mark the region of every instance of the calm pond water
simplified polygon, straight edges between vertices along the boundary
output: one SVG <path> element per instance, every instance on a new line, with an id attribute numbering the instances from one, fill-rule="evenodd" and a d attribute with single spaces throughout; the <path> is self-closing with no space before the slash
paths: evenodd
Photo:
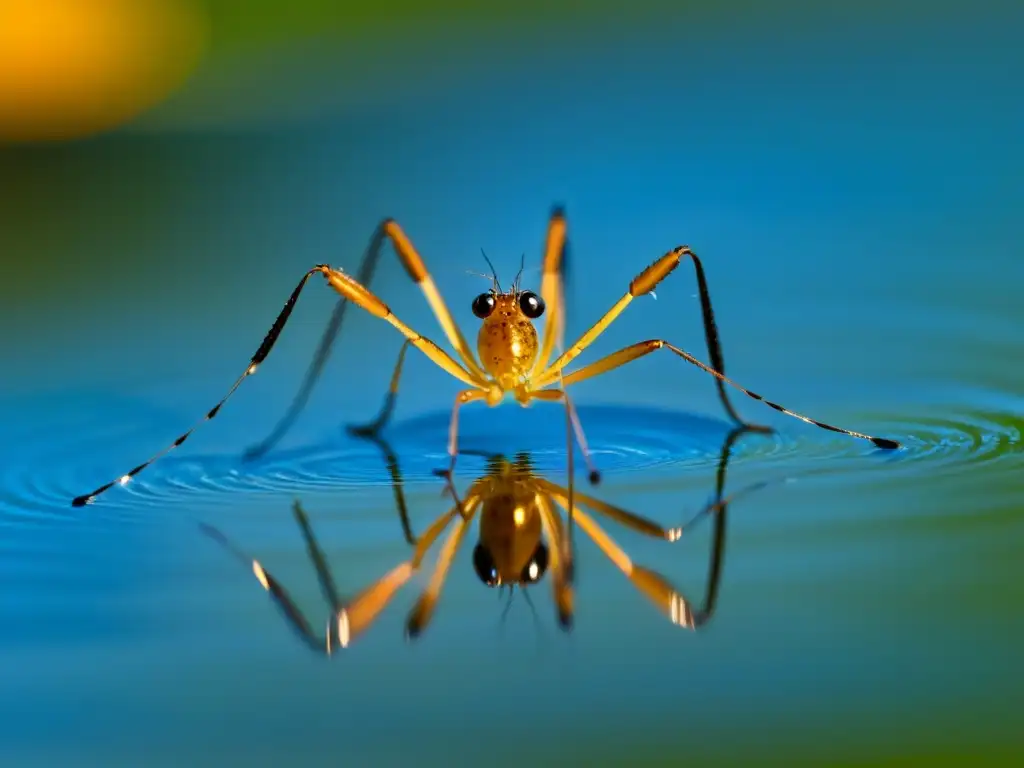
<path id="1" fill-rule="evenodd" d="M 123 135 L 70 147 L 1 153 L 0 246 L 4 260 L 0 471 L 0 753 L 4 765 L 399 764 L 447 765 L 482 759 L 498 765 L 657 764 L 1011 763 L 1024 757 L 1024 646 L 1022 310 L 1020 106 L 1005 97 L 1020 72 L 1011 37 L 992 27 L 989 46 L 955 64 L 929 57 L 954 29 L 922 26 L 902 69 L 816 50 L 825 68 L 794 81 L 807 50 L 744 60 L 757 82 L 694 56 L 699 78 L 666 107 L 664 74 L 635 89 L 618 70 L 606 100 L 583 95 L 585 79 L 567 104 L 550 81 L 515 102 L 468 88 L 429 108 L 404 108 L 251 130 Z M 390 327 L 354 310 L 309 407 L 276 449 L 249 463 L 241 452 L 268 433 L 296 391 L 335 300 L 319 280 L 310 284 L 276 350 L 212 423 L 133 482 L 78 510 L 69 501 L 145 460 L 212 406 L 241 371 L 302 271 L 323 260 L 353 271 L 375 221 L 394 214 L 423 253 L 460 324 L 475 329 L 470 300 L 485 287 L 480 246 L 509 280 L 526 254 L 525 284 L 533 285 L 549 206 L 567 203 L 573 250 L 568 336 L 579 334 L 619 297 L 633 275 L 676 243 L 689 241 L 704 258 L 730 376 L 769 398 L 825 421 L 903 441 L 894 453 L 790 419 L 738 394 L 733 401 L 744 416 L 779 430 L 738 440 L 727 467 L 725 493 L 750 490 L 729 506 L 715 613 L 697 633 L 670 624 L 579 531 L 575 629 L 558 629 L 549 575 L 509 607 L 473 573 L 474 529 L 455 558 L 433 621 L 415 644 L 404 640 L 403 621 L 428 576 L 425 568 L 363 635 L 329 659 L 306 648 L 246 565 L 203 531 L 209 525 L 268 569 L 321 633 L 329 613 L 290 506 L 300 499 L 341 593 L 350 597 L 409 556 L 385 458 L 376 445 L 347 436 L 342 426 L 376 413 L 401 341 Z M 708 376 L 665 353 L 579 386 L 575 397 L 604 482 L 591 494 L 672 528 L 686 522 L 712 498 L 727 423 Z M 432 470 L 444 465 L 447 417 L 458 384 L 412 354 L 388 440 L 401 468 L 411 527 L 421 533 L 449 504 Z M 564 424 L 554 405 L 464 409 L 464 447 L 531 456 L 541 478 L 565 483 Z M 650 298 L 635 301 L 585 360 L 641 339 L 663 337 L 706 359 L 693 271 L 685 264 Z M 602 521 L 635 562 L 665 574 L 695 606 L 706 591 L 715 524 L 708 518 L 671 545 Z M 440 337 L 423 300 L 388 253 L 374 285 L 410 325 Z M 481 457 L 464 457 L 457 473 L 460 492 L 487 469 Z M 634 66 L 667 66 L 665 47 L 650 46 Z M 951 93 L 971 107 L 950 109 Z"/>

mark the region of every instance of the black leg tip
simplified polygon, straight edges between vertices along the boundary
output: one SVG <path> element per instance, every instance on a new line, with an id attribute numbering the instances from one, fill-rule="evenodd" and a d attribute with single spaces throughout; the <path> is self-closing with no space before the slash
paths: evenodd
<path id="1" fill-rule="evenodd" d="M 418 621 L 414 620 L 410 620 L 406 625 L 405 630 L 405 636 L 406 640 L 412 642 L 417 640 L 421 635 L 423 628 L 422 624 Z"/>
<path id="2" fill-rule="evenodd" d="M 346 425 L 345 430 L 351 435 L 357 437 L 369 437 L 371 438 L 377 436 L 380 430 L 379 424 L 374 423 L 359 425 L 352 424 Z"/>
<path id="3" fill-rule="evenodd" d="M 92 500 L 92 496 L 80 496 L 73 499 L 71 503 L 71 507 L 82 507 L 87 505 Z"/>
<path id="4" fill-rule="evenodd" d="M 242 462 L 250 462 L 259 458 L 266 452 L 262 446 L 254 446 L 244 451 L 242 455 Z"/>
<path id="5" fill-rule="evenodd" d="M 552 218 L 565 218 L 565 208 L 564 204 L 558 203 L 552 206 L 551 215 Z"/>
<path id="6" fill-rule="evenodd" d="M 877 447 L 886 450 L 893 450 L 901 448 L 901 444 L 897 441 L 885 438 L 871 438 L 872 443 Z"/>
<path id="7" fill-rule="evenodd" d="M 601 473 L 597 470 L 591 470 L 588 476 L 590 484 L 595 486 L 600 484 L 601 480 Z"/>

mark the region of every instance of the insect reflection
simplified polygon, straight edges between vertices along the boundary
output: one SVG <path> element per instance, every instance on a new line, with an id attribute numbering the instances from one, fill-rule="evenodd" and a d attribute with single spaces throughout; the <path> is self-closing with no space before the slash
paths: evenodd
<path id="1" fill-rule="evenodd" d="M 283 612 L 286 619 L 310 648 L 328 654 L 348 646 L 376 620 L 398 591 L 418 572 L 427 554 L 444 531 L 454 524 L 441 546 L 431 577 L 407 616 L 406 631 L 410 639 L 419 636 L 431 621 L 453 560 L 475 518 L 479 515 L 479 536 L 471 559 L 476 576 L 488 587 L 530 588 L 550 572 L 558 623 L 567 630 L 572 624 L 574 611 L 573 588 L 565 553 L 571 551 L 562 517 L 572 506 L 572 519 L 622 573 L 675 625 L 695 630 L 708 621 L 714 612 L 723 562 L 728 505 L 737 498 L 766 485 L 765 481 L 748 486 L 729 497 L 724 496 L 727 467 L 734 443 L 750 429 L 739 427 L 727 434 L 720 453 L 713 500 L 685 524 L 669 528 L 576 490 L 570 503 L 568 490 L 536 473 L 527 454 L 518 454 L 513 461 L 499 455 L 488 456 L 487 472 L 473 481 L 461 500 L 449 480 L 448 491 L 456 502 L 417 537 L 410 524 L 397 457 L 381 437 L 364 437 L 380 447 L 390 470 L 396 506 L 412 555 L 355 596 L 347 599 L 341 597 L 305 512 L 297 501 L 292 507 L 331 613 L 323 636 L 312 626 L 281 584 L 256 560 L 237 548 L 217 529 L 203 523 L 201 528 L 252 568 L 257 580 Z M 693 524 L 710 515 L 714 521 L 708 579 L 702 603 L 696 608 L 662 574 L 634 563 L 627 553 L 599 526 L 592 513 L 653 538 L 676 542 Z"/>

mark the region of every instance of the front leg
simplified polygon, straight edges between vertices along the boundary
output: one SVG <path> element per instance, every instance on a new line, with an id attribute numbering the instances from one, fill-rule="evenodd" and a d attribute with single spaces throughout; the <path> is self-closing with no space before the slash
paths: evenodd
<path id="1" fill-rule="evenodd" d="M 458 393 L 452 410 L 449 429 L 448 450 L 450 462 L 447 470 L 438 470 L 435 474 L 448 479 L 449 484 L 454 483 L 454 473 L 458 452 L 458 420 L 459 410 L 462 405 L 473 401 L 486 400 L 491 406 L 500 401 L 500 391 L 496 395 L 494 390 L 476 389 L 467 389 Z M 446 491 L 450 488 L 446 485 Z"/>

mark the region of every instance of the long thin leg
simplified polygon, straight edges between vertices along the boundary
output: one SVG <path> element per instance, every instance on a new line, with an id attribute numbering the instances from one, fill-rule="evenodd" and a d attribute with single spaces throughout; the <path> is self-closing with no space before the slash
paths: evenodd
<path id="1" fill-rule="evenodd" d="M 288 409 L 274 428 L 261 442 L 248 448 L 243 455 L 244 460 L 251 460 L 262 456 L 282 438 L 306 405 L 328 359 L 350 302 L 340 297 L 334 309 L 301 385 Z M 383 227 L 377 226 L 357 271 L 357 279 L 361 284 L 370 286 L 375 272 L 385 235 Z"/>
<path id="2" fill-rule="evenodd" d="M 245 379 L 255 373 L 261 363 L 266 359 L 284 328 L 293 310 L 299 296 L 310 276 L 327 268 L 321 264 L 306 273 L 301 279 L 281 310 L 256 352 L 251 358 L 245 370 L 216 405 L 200 420 L 168 446 L 117 479 L 103 485 L 88 494 L 81 495 L 72 500 L 72 507 L 79 507 L 91 503 L 101 494 L 116 485 L 125 485 L 151 464 L 185 442 L 192 433 L 202 424 L 214 418 L 223 406 Z"/>
<path id="3" fill-rule="evenodd" d="M 724 374 L 724 358 L 703 267 L 699 258 L 688 246 L 682 245 L 670 251 L 644 270 L 631 281 L 629 288 L 622 298 L 541 374 L 531 384 L 532 388 L 540 389 L 554 382 L 566 365 L 586 349 L 625 309 L 635 297 L 648 294 L 677 267 L 683 257 L 689 257 L 693 263 L 697 280 L 707 347 L 714 369 Z M 732 419 L 739 424 L 745 424 L 732 405 L 721 381 L 717 381 L 716 385 L 724 408 Z"/>
<path id="4" fill-rule="evenodd" d="M 567 465 L 569 510 L 574 509 L 573 498 L 575 491 L 574 449 L 573 438 L 574 433 L 588 468 L 588 477 L 591 484 L 596 485 L 600 480 L 600 474 L 593 462 L 582 426 L 572 400 L 564 389 L 550 389 L 530 392 L 530 396 L 534 399 L 551 401 L 560 400 L 564 403 L 567 423 Z M 567 548 L 563 555 L 566 561 L 565 572 L 570 585 L 575 582 L 575 530 L 573 514 L 568 515 L 568 535 L 565 542 Z"/>
<path id="5" fill-rule="evenodd" d="M 431 619 L 442 590 L 453 559 L 461 544 L 480 503 L 479 497 L 469 495 L 462 508 L 463 516 L 456 521 L 456 525 L 445 541 L 439 554 L 438 559 L 429 582 L 411 610 L 406 623 L 406 634 L 411 639 L 415 639 L 425 630 Z"/>
<path id="6" fill-rule="evenodd" d="M 467 403 L 484 399 L 488 396 L 485 391 L 477 389 L 459 391 L 452 410 L 449 429 L 448 452 L 450 459 L 449 467 L 446 472 L 449 479 L 453 478 L 458 454 L 458 417 L 461 406 Z M 444 471 L 438 474 L 445 475 Z"/>
<path id="7" fill-rule="evenodd" d="M 391 219 L 385 219 L 376 228 L 356 274 L 357 282 L 368 289 L 371 284 L 385 239 L 390 241 L 401 263 L 412 280 L 419 286 L 446 336 L 473 377 L 479 380 L 486 378 L 468 345 L 416 249 L 397 223 Z M 259 444 L 247 450 L 246 457 L 253 458 L 263 454 L 281 438 L 305 405 L 329 355 L 334 342 L 340 330 L 348 302 L 343 298 L 336 307 L 328 324 L 299 391 L 285 415 L 269 436 Z"/>
<path id="8" fill-rule="evenodd" d="M 828 424 L 797 413 L 771 401 L 752 391 L 745 388 L 684 351 L 662 340 L 647 340 L 629 346 L 580 369 L 565 375 L 562 380 L 565 387 L 615 369 L 663 348 L 667 349 L 725 383 L 737 389 L 752 398 L 763 402 L 771 408 L 823 429 L 871 441 L 875 446 L 885 449 L 895 449 L 900 447 L 900 443 L 889 438 L 876 437 Z"/>
<path id="9" fill-rule="evenodd" d="M 467 368 L 478 378 L 485 378 L 485 374 L 475 359 L 465 339 L 450 312 L 418 252 L 398 224 L 393 219 L 387 219 L 381 225 L 386 237 L 391 240 L 400 259 L 412 279 L 417 283 L 427 299 L 446 336 Z"/>
<path id="10" fill-rule="evenodd" d="M 408 338 L 401 347 L 390 382 L 389 390 L 381 409 L 376 417 L 368 423 L 361 425 L 349 425 L 348 430 L 351 434 L 362 436 L 372 436 L 380 432 L 389 420 L 394 408 L 397 396 L 400 379 L 406 352 L 412 342 Z"/>
<path id="11" fill-rule="evenodd" d="M 550 402 L 555 401 L 560 401 L 564 403 L 566 411 L 572 430 L 580 447 L 587 465 L 589 482 L 593 485 L 600 483 L 600 474 L 595 465 L 580 421 L 574 405 L 567 392 L 563 389 L 548 389 L 544 390 L 530 391 L 529 395 L 531 399 Z M 573 448 L 570 443 L 570 453 Z"/>
<path id="12" fill-rule="evenodd" d="M 416 332 L 396 317 L 388 306 L 367 288 L 343 271 L 321 265 L 318 269 L 337 292 L 373 315 L 385 320 L 397 329 L 414 346 L 440 367 L 454 377 L 474 387 L 487 388 L 489 384 L 482 374 L 471 372 L 462 366 L 434 342 Z"/>
<path id="13" fill-rule="evenodd" d="M 531 370 L 535 373 L 543 371 L 547 365 L 556 344 L 562 344 L 565 324 L 564 301 L 564 259 L 567 246 L 565 211 L 559 206 L 553 209 L 549 222 L 542 265 L 541 297 L 546 307 L 546 318 L 540 351 Z"/>

